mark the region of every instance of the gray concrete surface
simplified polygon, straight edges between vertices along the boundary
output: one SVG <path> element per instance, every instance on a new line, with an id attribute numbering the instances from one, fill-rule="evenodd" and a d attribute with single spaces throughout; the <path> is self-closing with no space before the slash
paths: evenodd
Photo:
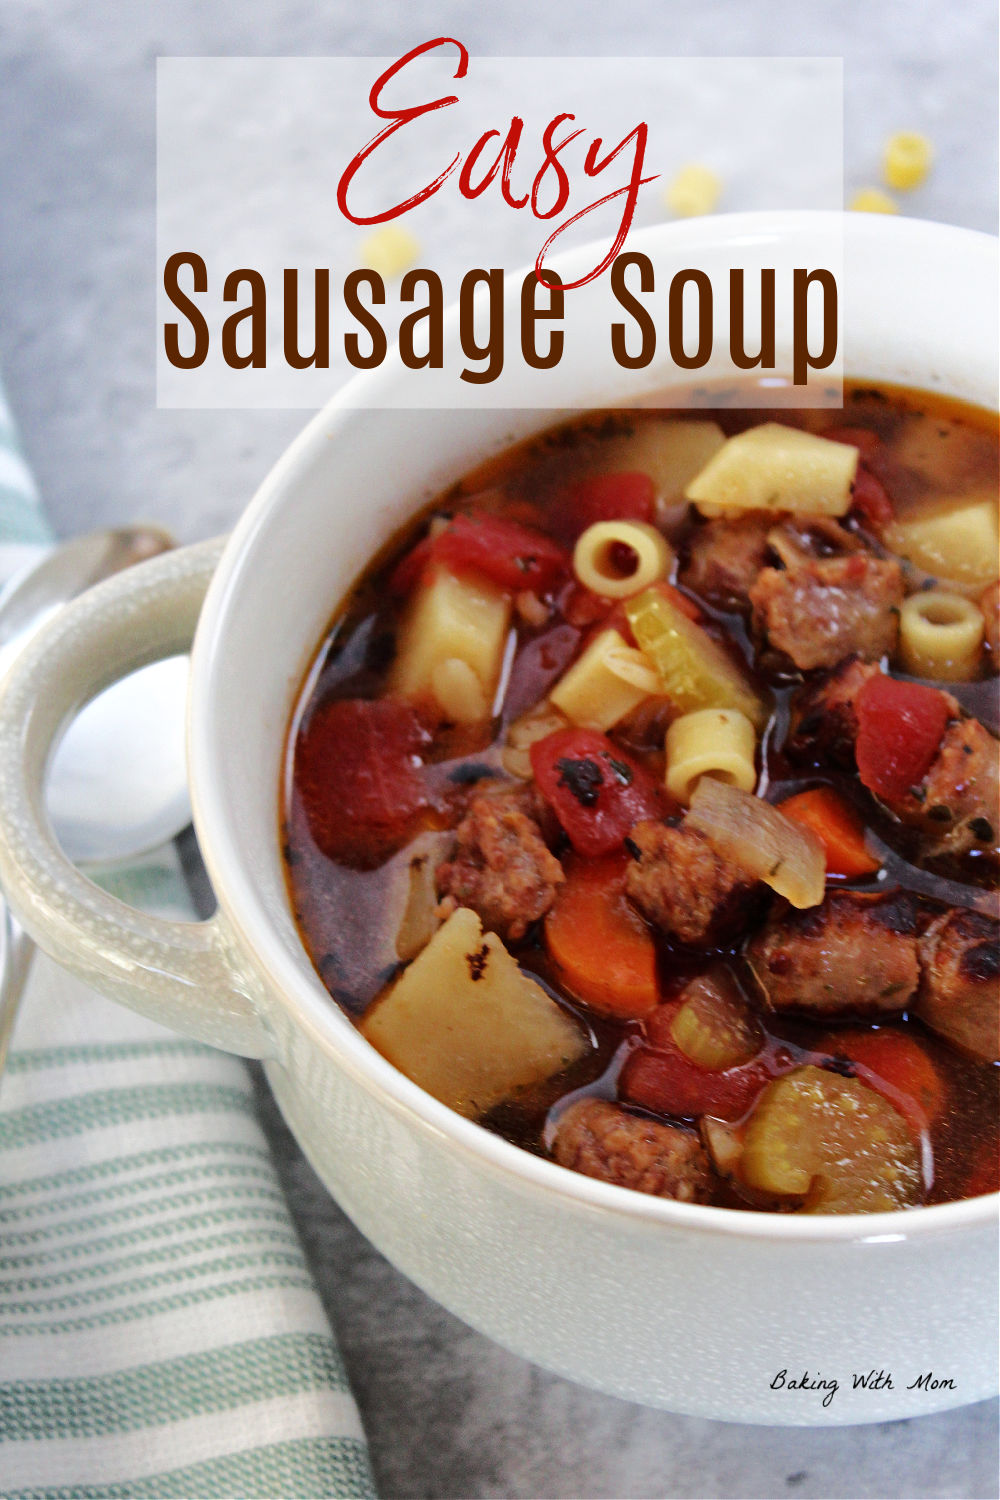
<path id="1" fill-rule="evenodd" d="M 996 232 L 996 11 L 992 0 L 958 0 L 949 7 L 927 0 L 622 0 L 613 6 L 588 0 L 483 4 L 374 3 L 351 7 L 342 0 L 173 0 L 0 0 L 0 364 L 52 517 L 62 533 L 143 516 L 163 522 L 188 540 L 229 527 L 302 419 L 296 412 L 156 411 L 154 391 L 154 65 L 157 54 L 395 53 L 435 33 L 456 32 L 475 53 L 838 54 L 846 59 L 846 177 L 849 187 L 874 179 L 880 142 L 894 128 L 926 129 L 938 147 L 938 170 L 911 205 L 917 214 Z M 468 1330 L 428 1301 L 367 1245 L 315 1181 L 261 1084 L 259 1106 L 358 1395 L 385 1497 L 896 1496 L 988 1497 L 997 1494 L 997 1417 L 993 1402 L 925 1420 L 861 1429 L 751 1429 L 679 1418 L 604 1398 L 536 1370 Z"/>

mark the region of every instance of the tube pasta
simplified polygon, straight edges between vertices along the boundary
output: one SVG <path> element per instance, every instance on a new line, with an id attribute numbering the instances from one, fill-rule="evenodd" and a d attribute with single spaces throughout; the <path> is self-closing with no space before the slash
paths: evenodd
<path id="1" fill-rule="evenodd" d="M 617 520 L 596 523 L 587 528 L 579 538 L 574 549 L 573 566 L 577 579 L 582 586 L 604 597 L 615 599 L 630 597 L 667 575 L 673 562 L 673 555 L 667 541 L 655 527 L 644 522 Z M 615 552 L 617 548 L 630 549 L 636 560 L 633 569 L 625 573 L 616 565 Z"/>
<path id="2" fill-rule="evenodd" d="M 975 676 L 978 668 L 985 623 L 982 611 L 964 596 L 942 590 L 930 590 L 908 597 L 901 607 L 899 625 L 899 653 L 901 662 L 906 671 L 915 676 L 945 681 L 965 681 Z"/>
<path id="3" fill-rule="evenodd" d="M 756 736 L 753 724 L 742 712 L 730 709 L 704 709 L 683 715 L 670 724 L 666 738 L 666 785 L 669 792 L 684 804 L 688 804 L 701 777 L 710 776 L 746 792 L 754 791 L 757 778 L 755 763 Z"/>
<path id="4" fill-rule="evenodd" d="M 576 725 L 601 730 L 611 728 L 648 697 L 663 692 L 658 674 L 641 652 L 629 646 L 617 630 L 609 629 L 600 633 L 554 687 L 550 695 L 552 704 Z"/>

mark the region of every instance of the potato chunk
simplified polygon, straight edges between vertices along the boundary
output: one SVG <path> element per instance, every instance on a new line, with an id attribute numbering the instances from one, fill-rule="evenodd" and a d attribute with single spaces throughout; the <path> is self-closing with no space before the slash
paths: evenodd
<path id="1" fill-rule="evenodd" d="M 457 909 L 398 980 L 367 1013 L 360 1029 L 373 1046 L 412 1080 L 458 1113 L 474 1118 L 518 1090 L 541 1081 L 579 1059 L 588 1049 L 588 1041 L 580 1026 L 549 997 L 540 985 L 523 973 L 495 933 L 483 934 L 479 917 L 468 908 Z"/>
<path id="2" fill-rule="evenodd" d="M 685 486 L 702 469 L 725 442 L 724 434 L 716 423 L 708 420 L 651 418 L 637 422 L 631 433 L 601 445 L 598 458 L 602 472 L 644 472 L 652 478 L 658 509 L 666 508 L 683 498 Z"/>
<path id="3" fill-rule="evenodd" d="M 851 505 L 851 489 L 859 457 L 857 448 L 774 422 L 756 426 L 729 439 L 685 488 L 687 499 L 728 510 L 782 510 L 819 515 L 844 515 Z"/>
<path id="4" fill-rule="evenodd" d="M 390 677 L 389 691 L 409 699 L 431 699 L 444 715 L 457 722 L 476 722 L 489 714 L 499 677 L 511 611 L 510 597 L 501 588 L 481 575 L 457 575 L 439 566 L 429 580 L 419 585 L 399 635 L 399 652 Z"/>
<path id="5" fill-rule="evenodd" d="M 885 528 L 884 539 L 889 548 L 929 574 L 977 591 L 997 578 L 1000 567 L 998 560 L 998 516 L 995 492 L 970 494 L 952 502 L 937 502 L 933 508 L 923 508 L 893 522 Z"/>
<path id="6" fill-rule="evenodd" d="M 804 1212 L 821 1213 L 881 1212 L 913 1206 L 922 1200 L 922 1183 L 919 1150 L 904 1119 L 887 1100 L 856 1078 L 847 1077 L 812 1066 L 803 1066 L 768 1084 L 749 1119 L 740 1173 L 748 1187 L 781 1197 L 802 1198 Z"/>
<path id="7" fill-rule="evenodd" d="M 603 731 L 609 729 L 650 696 L 658 693 L 661 688 L 658 676 L 641 652 L 629 646 L 618 631 L 609 628 L 597 635 L 590 645 L 553 688 L 550 695 L 551 702 L 574 724 Z"/>

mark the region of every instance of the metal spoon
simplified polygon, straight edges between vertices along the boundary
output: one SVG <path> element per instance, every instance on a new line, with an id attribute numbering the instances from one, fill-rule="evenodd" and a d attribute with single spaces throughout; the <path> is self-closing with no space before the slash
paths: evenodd
<path id="1" fill-rule="evenodd" d="M 79 863 L 108 864 L 131 858 L 176 836 L 190 822 L 183 754 L 183 704 L 186 687 L 186 658 L 176 658 L 153 665 L 115 685 L 87 706 L 70 726 L 54 758 L 47 786 L 47 803 L 56 833 L 70 858 Z M 172 537 L 158 528 L 139 526 L 96 532 L 60 544 L 15 578 L 0 593 L 0 678 L 37 628 L 64 604 L 104 578 L 173 547 Z M 35 946 L 4 903 L 0 901 L 0 1070 L 2 1074 L 17 1012 L 30 969 Z"/>

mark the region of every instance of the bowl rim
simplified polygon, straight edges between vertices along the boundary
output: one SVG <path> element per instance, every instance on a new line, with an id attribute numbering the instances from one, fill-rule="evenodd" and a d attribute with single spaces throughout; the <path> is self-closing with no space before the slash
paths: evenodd
<path id="1" fill-rule="evenodd" d="M 298 473 L 358 415 L 359 397 L 370 391 L 372 406 L 393 372 L 384 368 L 354 376 L 307 423 L 270 469 L 230 536 L 202 609 L 193 650 L 188 710 L 188 747 L 194 822 L 221 912 L 266 976 L 276 1004 L 334 1066 L 344 1069 L 363 1089 L 389 1107 L 411 1130 L 442 1137 L 476 1167 L 589 1216 L 613 1216 L 636 1227 L 655 1224 L 731 1238 L 767 1239 L 785 1243 L 878 1245 L 989 1227 L 998 1220 L 998 1193 L 940 1204 L 873 1214 L 799 1215 L 689 1204 L 644 1194 L 577 1173 L 516 1146 L 448 1108 L 387 1062 L 332 1000 L 315 971 L 302 944 L 294 956 L 272 926 L 249 872 L 242 867 L 234 836 L 222 816 L 224 771 L 214 755 L 211 706 L 222 629 L 259 535 L 275 506 L 294 488 Z M 634 246 L 664 237 L 685 245 L 728 244 L 763 235 L 779 239 L 839 226 L 858 248 L 925 242 L 934 250 L 969 257 L 996 254 L 997 238 L 978 231 L 900 217 L 791 210 L 723 215 L 651 226 L 634 234 Z M 589 250 L 583 247 L 553 261 L 556 267 Z M 552 409 L 543 415 L 554 425 L 566 414 Z"/>

